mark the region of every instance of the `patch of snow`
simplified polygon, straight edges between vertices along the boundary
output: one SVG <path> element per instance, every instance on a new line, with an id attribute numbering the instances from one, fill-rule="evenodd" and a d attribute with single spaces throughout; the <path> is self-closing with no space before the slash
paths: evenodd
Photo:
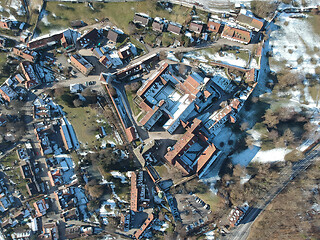
<path id="1" fill-rule="evenodd" d="M 214 240 L 215 238 L 214 231 L 210 231 L 206 233 L 205 234 L 206 238 L 204 239 L 210 240 Z"/>
<path id="2" fill-rule="evenodd" d="M 318 203 L 314 203 L 311 208 L 313 210 L 317 212 L 318 213 L 320 213 L 320 205 Z"/>
<path id="3" fill-rule="evenodd" d="M 207 63 L 208 61 L 203 55 L 198 52 L 188 52 L 184 54 L 183 57 L 186 58 L 194 60 L 197 60 L 201 62 Z"/>
<path id="4" fill-rule="evenodd" d="M 121 183 L 127 183 L 128 182 L 125 176 L 123 175 L 125 174 L 123 174 L 118 171 L 114 171 L 110 172 L 111 174 L 114 178 L 118 178 L 121 179 Z"/>
<path id="5" fill-rule="evenodd" d="M 246 62 L 246 61 L 236 56 L 235 54 L 226 52 L 211 54 L 208 52 L 204 50 L 201 51 L 201 53 L 205 55 L 210 59 L 215 61 L 219 61 L 232 65 L 243 67 L 245 67 L 247 63 Z"/>
<path id="6" fill-rule="evenodd" d="M 243 184 L 249 181 L 251 177 L 251 175 L 245 174 L 247 175 L 243 177 L 242 176 L 240 180 L 240 184 Z"/>
<path id="7" fill-rule="evenodd" d="M 21 0 L 11 0 L 10 7 L 16 10 L 17 14 L 17 15 L 21 16 L 26 14 L 25 8 L 23 6 Z"/>
<path id="8" fill-rule="evenodd" d="M 177 62 L 180 62 L 179 59 L 177 59 L 175 55 L 173 54 L 175 53 L 169 52 L 167 55 L 167 59 Z"/>
<path id="9" fill-rule="evenodd" d="M 284 148 L 277 148 L 273 149 L 265 151 L 259 151 L 257 155 L 254 157 L 253 161 L 261 162 L 264 163 L 269 162 L 284 161 L 284 159 L 285 155 L 292 151 L 291 150 Z"/>

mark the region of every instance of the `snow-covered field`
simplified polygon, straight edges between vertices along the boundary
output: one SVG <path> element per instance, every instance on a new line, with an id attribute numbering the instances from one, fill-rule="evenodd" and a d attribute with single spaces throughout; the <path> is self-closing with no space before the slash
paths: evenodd
<path id="1" fill-rule="evenodd" d="M 270 46 L 273 53 L 273 57 L 275 61 L 285 61 L 287 66 L 298 72 L 314 74 L 316 66 L 319 66 L 320 49 L 319 45 L 320 37 L 314 31 L 308 19 L 313 16 L 303 15 L 305 18 L 292 18 L 292 16 L 297 16 L 297 14 L 292 14 L 282 13 L 277 20 L 275 27 L 279 27 L 278 29 L 273 31 L 270 36 Z M 282 65 L 276 64 L 271 64 L 271 70 L 277 71 L 281 70 Z M 319 49 L 316 53 L 314 49 Z"/>
<path id="2" fill-rule="evenodd" d="M 239 57 L 232 53 L 227 52 L 215 53 L 213 54 L 205 50 L 200 50 L 202 51 L 197 51 L 189 52 L 185 53 L 183 57 L 183 62 L 187 64 L 188 64 L 190 60 L 196 60 L 203 63 L 207 63 L 209 61 L 217 61 L 225 63 L 236 66 L 245 67 L 248 63 L 243 59 Z"/>

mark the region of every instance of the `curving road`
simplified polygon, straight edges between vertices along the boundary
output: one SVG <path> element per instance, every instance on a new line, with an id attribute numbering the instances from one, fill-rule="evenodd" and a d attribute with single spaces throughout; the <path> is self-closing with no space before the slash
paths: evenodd
<path id="1" fill-rule="evenodd" d="M 290 182 L 299 174 L 311 165 L 316 159 L 316 158 L 320 156 L 320 147 L 318 144 L 312 151 L 308 153 L 304 159 L 294 164 L 291 169 L 286 168 L 278 174 L 281 175 L 280 179 L 278 180 L 278 184 L 270 190 L 268 195 L 259 201 L 256 205 L 249 209 L 245 216 L 237 227 L 234 228 L 230 233 L 220 239 L 231 240 L 246 240 L 250 232 L 250 228 L 254 222 L 258 217 L 266 208 L 288 184 Z"/>

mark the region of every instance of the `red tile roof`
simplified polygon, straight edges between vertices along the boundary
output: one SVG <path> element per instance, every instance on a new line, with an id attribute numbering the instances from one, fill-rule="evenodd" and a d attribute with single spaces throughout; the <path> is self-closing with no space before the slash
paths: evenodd
<path id="1" fill-rule="evenodd" d="M 222 29 L 222 25 L 219 23 L 215 22 L 211 20 L 210 20 L 207 25 L 208 26 L 208 30 L 212 32 L 216 32 L 217 33 L 221 31 Z"/>
<path id="2" fill-rule="evenodd" d="M 136 239 L 140 239 L 143 235 L 144 231 L 150 226 L 154 219 L 154 215 L 152 213 L 148 215 L 148 217 L 141 227 L 134 233 L 134 235 Z"/>
<path id="3" fill-rule="evenodd" d="M 212 157 L 216 152 L 217 149 L 216 148 L 214 145 L 215 144 L 210 144 L 202 153 L 198 159 L 198 162 L 196 168 L 196 172 L 199 174 L 203 169 L 206 165 L 207 163 Z"/>
<path id="4" fill-rule="evenodd" d="M 131 194 L 130 205 L 130 209 L 135 212 L 138 212 L 138 195 L 137 180 L 137 176 L 136 172 L 132 172 L 131 177 Z"/>
<path id="5" fill-rule="evenodd" d="M 248 31 L 236 28 L 231 27 L 229 26 L 225 26 L 221 36 L 226 38 L 233 39 L 233 40 L 242 42 L 248 44 L 251 40 L 251 33 Z"/>

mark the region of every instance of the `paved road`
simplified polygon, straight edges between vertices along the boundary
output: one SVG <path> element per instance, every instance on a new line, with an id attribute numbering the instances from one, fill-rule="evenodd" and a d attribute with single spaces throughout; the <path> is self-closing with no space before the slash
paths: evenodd
<path id="1" fill-rule="evenodd" d="M 266 208 L 288 184 L 290 182 L 299 174 L 312 164 L 320 155 L 320 146 L 318 146 L 313 150 L 302 160 L 294 164 L 291 169 L 286 168 L 278 174 L 281 175 L 280 179 L 278 180 L 278 184 L 270 190 L 268 195 L 259 201 L 257 205 L 249 209 L 245 216 L 242 220 L 240 225 L 233 229 L 230 233 L 220 239 L 231 240 L 246 240 L 249 235 L 251 226 L 258 217 Z"/>

